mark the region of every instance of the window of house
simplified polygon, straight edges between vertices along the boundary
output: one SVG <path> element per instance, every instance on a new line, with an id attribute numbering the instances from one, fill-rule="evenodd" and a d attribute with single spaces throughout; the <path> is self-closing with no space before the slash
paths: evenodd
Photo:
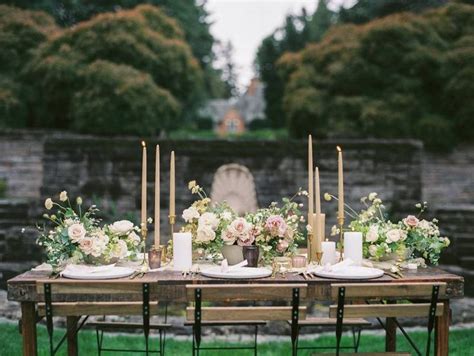
<path id="1" fill-rule="evenodd" d="M 239 121 L 236 119 L 231 119 L 226 122 L 227 133 L 228 132 L 233 133 L 237 132 L 239 125 Z"/>

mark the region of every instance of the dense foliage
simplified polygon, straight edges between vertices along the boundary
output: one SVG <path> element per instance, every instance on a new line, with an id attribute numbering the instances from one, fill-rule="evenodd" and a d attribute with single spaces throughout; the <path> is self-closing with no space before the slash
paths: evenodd
<path id="1" fill-rule="evenodd" d="M 90 20 L 55 34 L 28 56 L 24 55 L 20 78 L 14 81 L 15 85 L 21 82 L 28 83 L 29 92 L 26 102 L 28 117 L 28 126 L 37 127 L 73 128 L 85 132 L 108 133 L 152 134 L 179 124 L 181 106 L 192 108 L 202 87 L 202 70 L 185 41 L 183 32 L 174 20 L 155 7 L 143 4 L 134 9 L 99 15 Z M 15 10 L 20 18 L 27 12 Z M 25 41 L 23 36 L 17 36 L 18 41 Z"/>
<path id="2" fill-rule="evenodd" d="M 472 98 L 474 87 L 474 8 L 468 5 L 452 4 L 418 15 L 407 13 L 392 15 L 360 26 L 352 25 L 335 26 L 319 43 L 309 45 L 298 53 L 287 53 L 279 60 L 279 68 L 285 88 L 283 109 L 293 136 L 302 137 L 311 132 L 318 136 L 330 135 L 392 137 L 415 137 L 423 139 L 429 146 L 448 147 L 459 139 L 474 140 L 474 102 Z"/>
<path id="3" fill-rule="evenodd" d="M 43 42 L 57 29 L 53 19 L 45 13 L 29 11 L 24 11 L 11 7 L 0 5 L 0 122 L 0 126 L 19 127 L 26 126 L 28 119 L 28 110 L 25 104 L 25 95 L 27 91 L 27 86 L 22 82 L 18 80 L 18 73 L 28 62 L 32 58 L 34 49 L 36 48 Z"/>
<path id="4" fill-rule="evenodd" d="M 313 16 L 308 16 L 304 8 L 300 15 L 287 15 L 284 26 L 265 38 L 259 47 L 256 58 L 256 67 L 261 80 L 265 85 L 265 90 L 264 94 L 266 102 L 265 114 L 275 128 L 283 127 L 286 123 L 282 105 L 285 84 L 283 79 L 278 73 L 276 69 L 276 64 L 279 58 L 286 52 L 294 52 L 303 49 L 308 42 L 319 41 L 326 31 L 336 21 L 335 13 L 328 9 L 327 4 L 327 0 L 322 0 L 318 2 L 318 7 Z"/>
<path id="5" fill-rule="evenodd" d="M 184 32 L 186 42 L 190 45 L 193 54 L 198 60 L 200 65 L 204 72 L 205 82 L 205 89 L 202 93 L 203 98 L 208 97 L 219 97 L 227 94 L 227 82 L 221 80 L 221 72 L 213 68 L 215 57 L 213 47 L 216 42 L 209 30 L 210 24 L 205 6 L 205 1 L 187 0 L 106 0 L 97 1 L 87 0 L 0 0 L 0 3 L 12 5 L 27 9 L 41 10 L 50 14 L 60 26 L 69 27 L 83 21 L 87 21 L 98 14 L 133 8 L 141 4 L 146 4 L 158 6 L 169 16 L 175 19 Z"/>

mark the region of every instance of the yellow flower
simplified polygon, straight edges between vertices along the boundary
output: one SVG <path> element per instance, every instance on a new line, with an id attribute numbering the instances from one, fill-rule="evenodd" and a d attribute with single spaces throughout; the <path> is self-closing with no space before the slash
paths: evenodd
<path id="1" fill-rule="evenodd" d="M 332 200 L 332 196 L 328 193 L 326 192 L 324 195 L 324 199 L 327 201 L 331 201 Z"/>
<path id="2" fill-rule="evenodd" d="M 68 199 L 67 194 L 67 192 L 65 191 L 63 191 L 61 192 L 59 197 L 60 201 L 64 202 Z"/>
<path id="3" fill-rule="evenodd" d="M 77 197 L 76 200 L 77 205 L 82 205 L 82 201 L 83 202 L 81 197 Z"/>
<path id="4" fill-rule="evenodd" d="M 45 204 L 44 205 L 47 210 L 51 210 L 53 206 L 53 202 L 51 198 L 49 198 L 45 200 Z"/>
<path id="5" fill-rule="evenodd" d="M 194 187 L 196 186 L 196 180 L 193 180 L 189 182 L 188 185 L 188 189 L 190 190 Z"/>

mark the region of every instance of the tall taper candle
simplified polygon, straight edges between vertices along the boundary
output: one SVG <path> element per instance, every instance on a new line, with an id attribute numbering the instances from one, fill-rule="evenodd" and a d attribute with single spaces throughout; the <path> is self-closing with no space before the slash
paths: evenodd
<path id="1" fill-rule="evenodd" d="M 171 152 L 170 167 L 170 208 L 169 213 L 170 217 L 174 217 L 175 215 L 175 155 L 174 151 Z"/>
<path id="2" fill-rule="evenodd" d="M 155 229 L 154 234 L 154 244 L 157 248 L 160 244 L 160 152 L 159 145 L 156 145 L 155 168 L 155 196 L 154 225 Z"/>
<path id="3" fill-rule="evenodd" d="M 344 220 L 344 191 L 343 170 L 343 164 L 342 149 L 338 146 L 337 145 L 338 157 L 338 219 Z"/>
<path id="4" fill-rule="evenodd" d="M 314 193 L 313 186 L 314 188 L 313 167 L 313 154 L 312 139 L 312 135 L 309 135 L 308 138 L 308 222 L 307 222 L 311 229 L 313 236 L 316 232 L 314 228 L 314 221 L 313 217 L 314 209 L 313 205 L 314 199 Z M 312 254 L 314 247 L 310 244 L 313 242 L 308 239 L 308 260 L 311 261 L 312 259 Z"/>
<path id="5" fill-rule="evenodd" d="M 315 227 L 316 241 L 315 252 L 321 252 L 321 244 L 324 238 L 321 233 L 322 229 L 321 212 L 321 207 L 320 188 L 319 173 L 319 169 L 317 166 L 315 169 L 315 202 L 316 210 Z"/>
<path id="6" fill-rule="evenodd" d="M 147 154 L 146 145 L 145 141 L 142 141 L 142 171 L 141 194 L 141 227 L 146 229 L 147 225 L 147 169 Z"/>

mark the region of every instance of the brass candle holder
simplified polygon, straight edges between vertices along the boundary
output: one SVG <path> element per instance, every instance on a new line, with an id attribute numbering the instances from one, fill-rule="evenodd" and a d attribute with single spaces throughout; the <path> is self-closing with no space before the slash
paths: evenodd
<path id="1" fill-rule="evenodd" d="M 339 262 L 343 261 L 343 243 L 344 245 L 343 236 L 343 231 L 344 221 L 344 217 L 338 217 L 339 238 Z"/>
<path id="2" fill-rule="evenodd" d="M 176 215 L 169 215 L 169 222 L 170 226 L 171 238 L 173 237 L 175 221 L 176 219 Z"/>
<path id="3" fill-rule="evenodd" d="M 307 236 L 307 258 L 308 264 L 312 262 L 312 244 L 313 232 L 308 231 Z"/>
<path id="4" fill-rule="evenodd" d="M 142 223 L 141 228 L 141 232 L 143 244 L 143 254 L 142 269 L 144 273 L 146 269 L 147 271 L 148 269 L 148 267 L 146 255 L 146 243 L 147 235 L 148 229 L 147 231 L 146 223 Z"/>
<path id="5" fill-rule="evenodd" d="M 322 259 L 323 253 L 322 251 L 320 252 L 316 252 L 315 255 L 316 264 L 318 265 L 322 265 Z"/>

